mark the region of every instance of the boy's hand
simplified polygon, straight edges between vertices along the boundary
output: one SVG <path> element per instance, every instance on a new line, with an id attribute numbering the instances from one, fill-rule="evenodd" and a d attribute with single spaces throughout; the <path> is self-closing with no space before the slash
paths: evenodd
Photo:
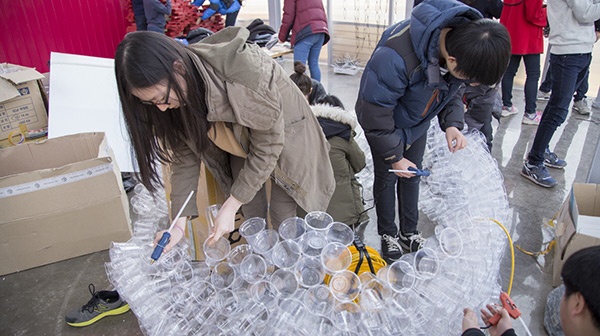
<path id="1" fill-rule="evenodd" d="M 392 169 L 397 170 L 408 170 L 409 167 L 418 168 L 416 165 L 409 160 L 405 158 L 400 159 L 402 160 L 396 162 L 392 164 Z M 411 178 L 417 175 L 413 174 L 415 173 L 397 172 L 395 174 L 400 177 L 407 178 Z"/>
<path id="2" fill-rule="evenodd" d="M 453 153 L 466 147 L 467 145 L 467 139 L 458 128 L 452 126 L 447 128 L 445 132 L 449 151 Z"/>

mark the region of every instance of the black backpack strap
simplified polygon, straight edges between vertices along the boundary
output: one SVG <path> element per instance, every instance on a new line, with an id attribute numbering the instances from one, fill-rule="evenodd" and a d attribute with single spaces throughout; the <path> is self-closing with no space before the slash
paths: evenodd
<path id="1" fill-rule="evenodd" d="M 410 35 L 410 25 L 408 25 L 399 31 L 392 34 L 384 44 L 386 46 L 394 50 L 403 58 L 406 65 L 407 74 L 410 78 L 414 70 L 420 65 L 420 61 L 418 58 L 414 49 Z"/>

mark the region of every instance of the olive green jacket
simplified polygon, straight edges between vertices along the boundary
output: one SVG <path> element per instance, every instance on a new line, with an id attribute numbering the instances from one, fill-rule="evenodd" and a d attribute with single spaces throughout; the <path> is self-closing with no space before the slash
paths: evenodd
<path id="1" fill-rule="evenodd" d="M 227 153 L 213 146 L 201 154 L 190 141 L 187 148 L 177 150 L 178 160 L 172 164 L 171 189 L 172 210 L 180 209 L 189 192 L 197 189 L 200 161 L 204 162 L 226 195 L 230 194 L 243 203 L 248 203 L 267 180 L 271 177 L 274 183 L 282 187 L 305 211 L 326 210 L 335 187 L 333 172 L 328 155 L 328 144 L 305 98 L 281 67 L 256 45 L 246 43 L 250 31 L 241 27 L 229 27 L 188 47 L 198 71 L 206 84 L 207 119 L 211 122 L 223 121 L 229 126 L 247 155 L 244 165 L 237 178 L 233 181 Z M 189 204 L 183 212 L 183 216 L 194 216 L 199 214 L 195 204 Z"/>

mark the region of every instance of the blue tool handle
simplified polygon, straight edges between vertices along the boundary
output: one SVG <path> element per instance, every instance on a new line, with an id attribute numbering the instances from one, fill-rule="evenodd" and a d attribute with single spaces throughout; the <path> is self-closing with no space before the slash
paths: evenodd
<path id="1" fill-rule="evenodd" d="M 156 261 L 161 255 L 165 246 L 167 245 L 170 239 L 171 235 L 167 230 L 166 232 L 164 232 L 161 238 L 157 244 L 151 256 L 152 262 Z"/>
<path id="2" fill-rule="evenodd" d="M 408 170 L 413 171 L 414 171 L 416 176 L 430 176 L 431 172 L 427 169 L 418 169 L 413 167 L 409 167 Z"/>

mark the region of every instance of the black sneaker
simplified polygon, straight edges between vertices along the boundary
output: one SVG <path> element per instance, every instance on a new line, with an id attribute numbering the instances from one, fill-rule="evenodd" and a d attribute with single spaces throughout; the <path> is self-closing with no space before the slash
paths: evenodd
<path id="1" fill-rule="evenodd" d="M 400 244 L 404 251 L 408 253 L 417 251 L 422 248 L 425 241 L 420 232 L 416 231 L 416 232 L 404 234 L 400 233 L 399 236 L 399 240 Z"/>
<path id="2" fill-rule="evenodd" d="M 565 160 L 559 159 L 557 155 L 549 150 L 547 147 L 544 153 L 544 165 L 547 167 L 556 168 L 561 169 L 567 166 L 567 162 Z"/>
<path id="3" fill-rule="evenodd" d="M 543 187 L 549 188 L 557 185 L 557 181 L 553 178 L 550 175 L 547 171 L 545 166 L 541 163 L 539 166 L 531 165 L 527 162 L 525 162 L 523 167 L 521 171 L 521 175 L 530 180 L 534 183 Z"/>
<path id="4" fill-rule="evenodd" d="M 400 245 L 398 241 L 398 235 L 394 236 L 383 234 L 381 238 L 381 244 L 382 258 L 389 264 L 390 264 L 399 259 L 402 255 L 402 250 Z"/>
<path id="5" fill-rule="evenodd" d="M 67 324 L 74 327 L 84 327 L 94 323 L 106 316 L 117 315 L 125 313 L 130 310 L 129 305 L 121 299 L 117 291 L 109 291 L 103 290 L 96 293 L 94 284 L 90 284 L 88 287 L 92 297 L 84 306 L 68 313 L 65 318 Z"/>

